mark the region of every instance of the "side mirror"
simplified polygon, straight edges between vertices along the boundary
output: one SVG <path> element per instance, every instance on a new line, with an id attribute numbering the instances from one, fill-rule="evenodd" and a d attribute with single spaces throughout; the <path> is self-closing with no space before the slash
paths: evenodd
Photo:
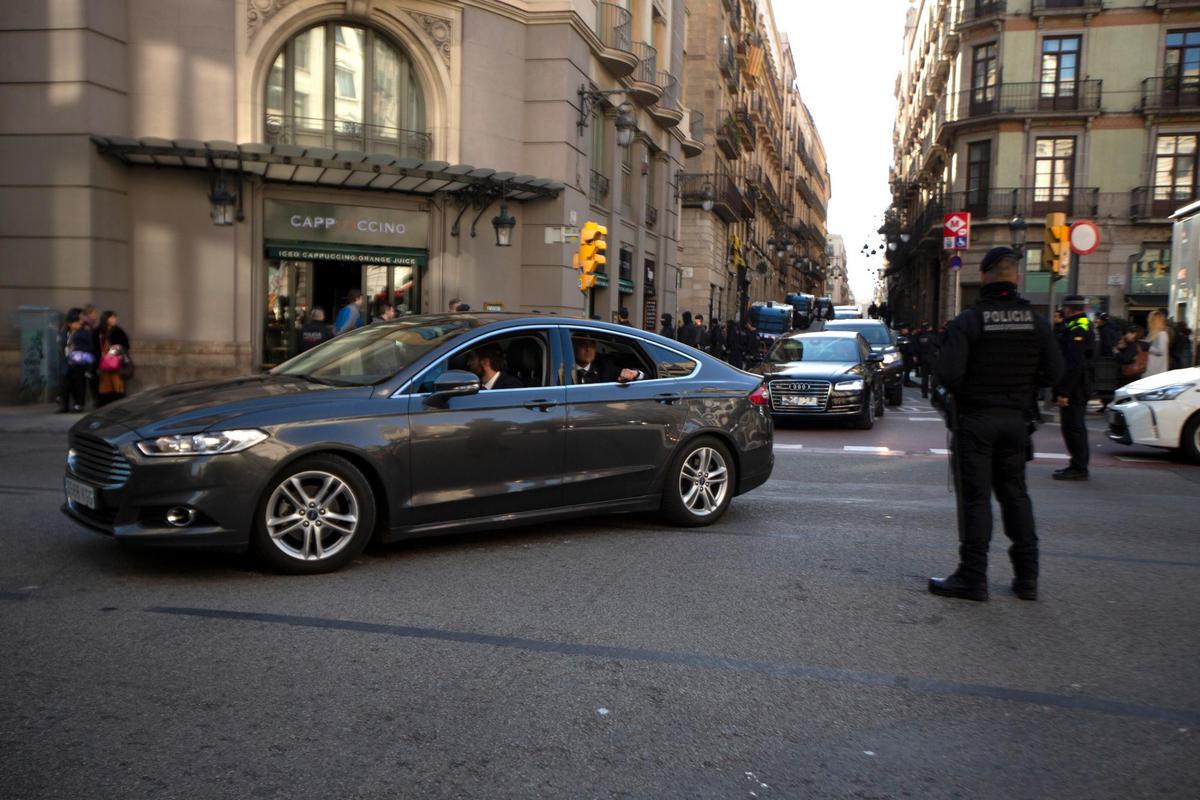
<path id="1" fill-rule="evenodd" d="M 425 405 L 438 408 L 444 408 L 451 397 L 477 394 L 481 389 L 480 379 L 473 373 L 461 370 L 449 370 L 435 379 L 433 392 L 424 401 Z"/>

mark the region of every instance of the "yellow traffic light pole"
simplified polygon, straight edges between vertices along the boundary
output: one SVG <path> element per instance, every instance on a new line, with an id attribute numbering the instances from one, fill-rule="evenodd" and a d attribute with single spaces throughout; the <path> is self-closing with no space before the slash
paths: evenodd
<path id="1" fill-rule="evenodd" d="M 1070 243 L 1070 228 L 1066 223 L 1066 215 L 1061 212 L 1048 213 L 1045 219 L 1043 245 L 1043 264 L 1049 268 L 1051 275 L 1048 291 L 1048 311 L 1052 316 L 1054 312 L 1054 295 L 1057 281 L 1069 275 L 1077 265 L 1072 258 Z"/>

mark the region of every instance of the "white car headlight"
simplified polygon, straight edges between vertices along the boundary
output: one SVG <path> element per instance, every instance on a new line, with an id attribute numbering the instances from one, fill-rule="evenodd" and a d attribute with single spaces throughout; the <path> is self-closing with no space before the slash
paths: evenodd
<path id="1" fill-rule="evenodd" d="M 864 387 L 864 381 L 860 378 L 836 383 L 834 386 L 834 391 L 862 391 Z"/>
<path id="2" fill-rule="evenodd" d="M 1133 398 L 1143 401 L 1160 401 L 1171 400 L 1196 385 L 1189 383 L 1182 383 L 1163 387 L 1146 392 L 1135 394 Z"/>
<path id="3" fill-rule="evenodd" d="M 254 429 L 217 431 L 192 434 L 162 436 L 154 439 L 138 441 L 137 446 L 140 452 L 148 456 L 185 456 L 218 454 L 238 452 L 249 448 L 269 438 L 265 432 Z"/>
<path id="4" fill-rule="evenodd" d="M 886 352 L 882 358 L 882 364 L 887 366 L 897 362 L 900 358 L 899 354 L 895 352 Z"/>

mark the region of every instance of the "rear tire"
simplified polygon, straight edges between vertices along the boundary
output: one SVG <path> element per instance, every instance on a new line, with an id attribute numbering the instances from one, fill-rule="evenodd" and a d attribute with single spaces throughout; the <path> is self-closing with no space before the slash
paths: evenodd
<path id="1" fill-rule="evenodd" d="M 891 406 L 898 406 L 902 404 L 903 400 L 903 388 L 902 381 L 898 381 L 894 386 L 888 388 L 886 394 L 887 404 Z"/>
<path id="2" fill-rule="evenodd" d="M 268 568 L 285 574 L 319 574 L 340 569 L 361 553 L 371 537 L 375 522 L 375 502 L 369 482 L 354 465 L 339 456 L 322 454 L 303 458 L 289 465 L 269 483 L 259 504 L 251 540 L 252 549 Z"/>
<path id="3" fill-rule="evenodd" d="M 723 516 L 735 492 L 737 476 L 733 458 L 725 444 L 712 437 L 701 437 L 690 441 L 680 448 L 668 469 L 663 489 L 662 512 L 670 523 L 685 527 L 697 527 L 711 525 Z"/>

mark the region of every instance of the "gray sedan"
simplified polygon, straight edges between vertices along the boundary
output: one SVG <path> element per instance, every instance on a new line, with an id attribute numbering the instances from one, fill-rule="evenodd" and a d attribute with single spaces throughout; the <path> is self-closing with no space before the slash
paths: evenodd
<path id="1" fill-rule="evenodd" d="M 658 510 L 677 525 L 709 525 L 723 515 L 733 497 L 765 483 L 773 467 L 771 416 L 763 380 L 655 333 L 594 321 L 496 314 L 409 317 L 344 334 L 262 375 L 170 386 L 122 400 L 83 419 L 71 429 L 63 511 L 77 522 L 125 541 L 178 546 L 250 547 L 274 570 L 296 573 L 324 572 L 344 566 L 374 537 L 384 541 L 454 531 L 481 530 L 601 513 Z"/>

